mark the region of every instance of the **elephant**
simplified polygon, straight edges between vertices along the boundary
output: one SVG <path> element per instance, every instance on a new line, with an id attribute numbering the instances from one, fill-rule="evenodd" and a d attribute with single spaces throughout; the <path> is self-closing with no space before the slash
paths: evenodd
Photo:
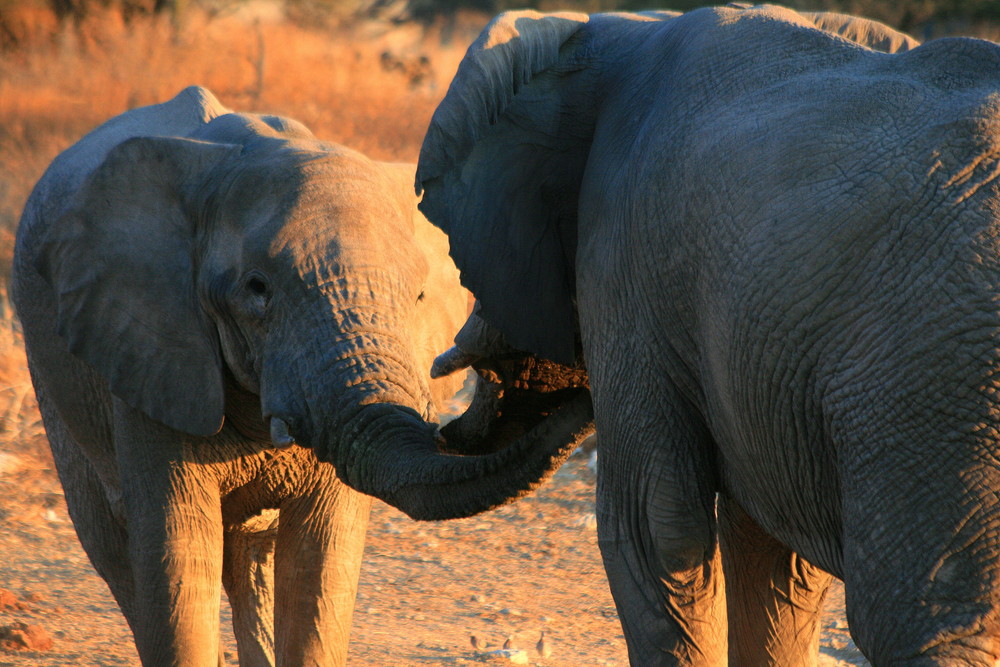
<path id="1" fill-rule="evenodd" d="M 411 187 L 415 165 L 378 163 L 339 145 L 321 142 L 299 122 L 279 117 L 230 112 L 206 89 L 191 86 L 166 103 L 130 110 L 102 124 L 56 158 L 33 190 L 17 233 L 12 285 L 34 387 L 72 521 L 83 547 L 125 614 L 143 665 L 220 665 L 219 591 L 223 584 L 231 604 L 240 665 L 344 665 L 371 499 L 349 488 L 308 448 L 295 445 L 293 432 L 320 429 L 337 414 L 391 398 L 431 423 L 462 379 L 431 380 L 428 373 L 435 352 L 448 345 L 469 312 L 469 298 L 447 253 L 446 237 L 419 214 Z"/>
<path id="2" fill-rule="evenodd" d="M 472 465 L 534 468 L 546 445 L 512 445 L 492 452 L 483 415 L 501 414 L 524 369 L 541 362 L 587 371 L 574 382 L 587 389 L 545 406 L 529 434 L 557 419 L 548 448 L 592 416 L 600 438 L 596 505 L 599 544 L 633 665 L 815 664 L 819 614 L 831 576 L 844 580 L 850 629 L 857 646 L 876 665 L 994 665 L 1000 658 L 1000 443 L 1000 178 L 1000 45 L 957 37 L 887 53 L 874 50 L 790 9 L 766 6 L 703 8 L 680 15 L 507 12 L 494 19 L 469 49 L 432 119 L 421 150 L 416 179 L 421 211 L 448 234 L 451 254 L 479 305 L 451 350 L 434 362 L 437 376 L 473 363 L 485 388 L 468 425 L 442 435 L 459 452 L 441 472 L 478 489 L 430 506 L 431 487 L 402 494 L 390 455 L 363 457 L 351 444 L 330 441 L 322 454 L 346 480 L 421 519 L 458 516 L 509 501 L 524 484 L 475 484 Z M 564 407 L 590 399 L 593 408 L 566 415 Z"/>

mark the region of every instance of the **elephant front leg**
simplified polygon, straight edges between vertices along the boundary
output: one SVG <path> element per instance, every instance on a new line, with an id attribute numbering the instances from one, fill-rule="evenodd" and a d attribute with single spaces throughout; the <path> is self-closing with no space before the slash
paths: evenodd
<path id="1" fill-rule="evenodd" d="M 275 613 L 276 656 L 278 664 L 340 666 L 346 664 L 347 648 L 372 498 L 354 491 L 337 480 L 331 466 L 317 463 L 316 471 L 309 474 L 318 481 L 314 493 L 283 502 L 281 506 L 275 560 L 275 580 L 276 590 Z"/>
<path id="2" fill-rule="evenodd" d="M 823 604 L 833 576 L 814 566 L 766 533 L 728 496 L 721 493 L 718 506 L 720 541 L 723 556 L 729 624 L 729 662 L 733 667 L 782 666 L 808 666 L 817 664 Z"/>
<path id="3" fill-rule="evenodd" d="M 660 665 L 724 665 L 726 660 L 726 633 L 724 584 L 716 535 L 714 511 L 714 475 L 710 464 L 712 444 L 706 432 L 676 415 L 665 423 L 652 423 L 646 417 L 627 424 L 624 415 L 611 415 L 612 419 L 598 420 L 601 462 L 598 471 L 598 527 L 601 552 L 627 642 L 631 664 L 652 667 Z"/>
<path id="4" fill-rule="evenodd" d="M 185 449 L 205 443 L 179 445 L 178 434 L 145 418 L 123 420 L 116 414 L 116 440 L 127 519 L 130 558 L 134 571 L 136 604 L 133 626 L 136 644 L 143 665 L 182 665 L 186 667 L 217 667 L 220 663 L 219 609 L 220 605 L 223 538 L 219 489 L 203 467 L 186 464 Z"/>

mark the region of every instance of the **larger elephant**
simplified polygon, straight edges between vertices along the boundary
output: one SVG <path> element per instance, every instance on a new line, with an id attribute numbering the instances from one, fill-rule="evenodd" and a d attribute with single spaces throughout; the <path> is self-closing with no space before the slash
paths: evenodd
<path id="1" fill-rule="evenodd" d="M 993 665 L 1000 657 L 1000 210 L 1000 46 L 986 41 L 946 38 L 897 54 L 880 53 L 816 27 L 815 19 L 773 6 L 700 9 L 665 21 L 654 15 L 504 14 L 493 21 L 470 49 L 429 128 L 416 174 L 424 213 L 449 234 L 452 256 L 481 305 L 477 327 L 499 344 L 508 365 L 514 347 L 557 362 L 586 363 L 602 456 L 597 489 L 599 542 L 634 665 L 724 664 L 806 664 L 828 575 L 844 579 L 851 634 L 875 665 Z M 448 367 L 491 354 L 484 345 L 452 355 Z"/>
<path id="2" fill-rule="evenodd" d="M 447 254 L 446 238 L 416 211 L 412 190 L 413 166 L 376 163 L 344 147 L 320 142 L 298 122 L 275 117 L 230 113 L 205 89 L 188 88 L 168 102 L 123 113 L 91 132 L 56 159 L 33 191 L 20 223 L 14 261 L 14 300 L 22 323 L 31 373 L 72 521 L 89 558 L 109 586 L 132 629 L 143 665 L 219 665 L 219 602 L 223 583 L 231 603 L 241 665 L 340 665 L 344 663 L 371 499 L 350 489 L 307 448 L 292 445 L 294 434 L 317 433 L 360 406 L 390 400 L 431 422 L 457 383 L 428 380 L 434 352 L 447 344 L 467 315 L 467 295 Z"/>

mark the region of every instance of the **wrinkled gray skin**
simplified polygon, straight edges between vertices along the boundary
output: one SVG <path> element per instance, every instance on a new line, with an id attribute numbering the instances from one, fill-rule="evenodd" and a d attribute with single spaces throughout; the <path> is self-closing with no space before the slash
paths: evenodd
<path id="1" fill-rule="evenodd" d="M 412 190 L 413 166 L 378 164 L 340 146 L 321 143 L 294 120 L 230 113 L 204 89 L 189 88 L 167 103 L 126 112 L 96 129 L 56 159 L 33 192 L 21 221 L 14 262 L 14 298 L 23 326 L 31 374 L 72 519 L 85 550 L 118 601 L 131 627 L 144 665 L 218 665 L 220 583 L 231 600 L 241 665 L 343 665 L 371 500 L 346 486 L 307 448 L 289 445 L 292 437 L 319 438 L 326 425 L 368 403 L 393 402 L 430 421 L 460 380 L 428 382 L 432 353 L 446 345 L 467 314 L 467 295 L 447 254 L 446 238 L 416 211 Z"/>
<path id="2" fill-rule="evenodd" d="M 513 346 L 559 362 L 586 361 L 601 451 L 597 496 L 600 545 L 634 665 L 724 664 L 806 664 L 814 663 L 818 612 L 831 573 L 845 581 L 849 622 L 858 647 L 877 665 L 994 665 L 1000 656 L 1000 422 L 1000 184 L 1000 46 L 975 39 L 944 39 L 898 54 L 880 53 L 816 27 L 816 18 L 766 7 L 700 9 L 678 17 L 512 13 L 497 18 L 470 49 L 431 124 L 417 169 L 424 213 L 449 233 L 452 256 L 481 305 L 480 316 Z"/>

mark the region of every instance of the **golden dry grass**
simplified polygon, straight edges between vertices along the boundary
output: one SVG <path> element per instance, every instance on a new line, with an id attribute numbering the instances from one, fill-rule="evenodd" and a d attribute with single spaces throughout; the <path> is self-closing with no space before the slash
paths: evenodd
<path id="1" fill-rule="evenodd" d="M 344 143 L 378 159 L 414 161 L 431 112 L 442 95 L 473 32 L 487 20 L 473 21 L 466 40 L 441 48 L 436 32 L 414 26 L 389 30 L 374 24 L 323 32 L 306 30 L 284 22 L 255 22 L 233 17 L 215 19 L 193 14 L 179 31 L 163 18 L 124 23 L 111 13 L 77 28 L 67 27 L 46 38 L 34 38 L 0 60 L 0 257 L 9 257 L 10 238 L 29 190 L 55 155 L 103 120 L 134 107 L 167 100 L 185 86 L 196 84 L 208 87 L 230 108 L 281 114 L 300 120 L 322 138 Z"/>

